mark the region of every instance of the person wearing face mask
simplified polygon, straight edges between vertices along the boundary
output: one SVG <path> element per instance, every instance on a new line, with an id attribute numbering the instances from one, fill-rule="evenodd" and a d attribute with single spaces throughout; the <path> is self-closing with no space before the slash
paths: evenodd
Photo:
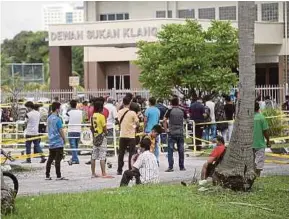
<path id="1" fill-rule="evenodd" d="M 223 158 L 226 150 L 225 145 L 224 138 L 220 136 L 217 136 L 216 139 L 217 143 L 205 164 L 203 166 L 201 174 L 201 178 L 202 180 L 206 180 L 208 177 L 212 177 L 214 173 L 216 168 Z"/>
<path id="2" fill-rule="evenodd" d="M 52 112 L 49 116 L 47 122 L 48 129 L 49 151 L 49 155 L 46 167 L 46 180 L 51 180 L 50 173 L 51 165 L 54 160 L 55 160 L 55 166 L 57 178 L 56 180 L 67 180 L 66 178 L 62 177 L 61 172 L 61 168 L 60 164 L 63 157 L 63 148 L 65 144 L 65 135 L 64 133 L 62 120 L 59 116 L 60 108 L 61 104 L 58 102 L 53 102 L 51 107 L 52 111 Z"/>
<path id="3" fill-rule="evenodd" d="M 27 108 L 28 112 L 25 117 L 26 117 L 26 136 L 25 134 L 26 139 L 34 138 L 38 136 L 39 134 L 39 132 L 40 114 L 39 112 L 35 110 L 35 105 L 30 101 L 29 101 L 25 103 L 25 107 Z M 31 152 L 31 146 L 33 142 L 34 148 L 34 153 L 40 153 L 42 154 L 43 152 L 40 146 L 40 139 L 34 139 L 32 140 L 27 140 L 25 143 L 26 151 L 26 155 L 28 156 L 25 163 L 31 163 L 31 156 L 30 158 Z M 39 163 L 45 163 L 46 160 L 44 155 L 41 156 L 41 162 Z"/>

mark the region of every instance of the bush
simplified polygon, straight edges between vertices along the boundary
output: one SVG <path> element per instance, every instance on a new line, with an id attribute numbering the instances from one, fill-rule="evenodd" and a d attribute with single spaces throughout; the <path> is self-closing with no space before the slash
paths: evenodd
<path id="1" fill-rule="evenodd" d="M 270 137 L 280 137 L 285 136 L 286 129 L 288 126 L 286 123 L 285 119 L 285 115 L 282 110 L 278 109 L 266 109 L 262 111 L 262 114 L 265 116 L 269 126 L 269 133 Z M 274 118 L 271 118 L 269 117 L 273 117 Z M 277 116 L 279 117 L 276 117 Z"/>

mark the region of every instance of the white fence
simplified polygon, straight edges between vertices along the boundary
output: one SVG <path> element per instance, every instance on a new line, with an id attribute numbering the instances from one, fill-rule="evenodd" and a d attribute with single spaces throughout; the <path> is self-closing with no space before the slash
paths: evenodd
<path id="1" fill-rule="evenodd" d="M 121 100 L 124 97 L 126 93 L 130 92 L 136 95 L 139 95 L 144 98 L 149 99 L 150 95 L 149 91 L 144 89 L 135 89 L 123 90 L 109 89 L 111 90 L 105 89 L 90 89 L 92 90 L 78 91 L 77 96 L 81 99 L 90 99 L 90 97 L 109 96 L 113 97 L 117 101 Z M 33 99 L 33 101 L 39 101 L 42 99 L 46 99 L 53 100 L 54 97 L 58 97 L 60 102 L 62 102 L 70 100 L 74 97 L 75 93 L 74 93 L 73 89 L 62 89 L 58 90 L 37 91 L 29 92 L 20 92 L 17 99 Z M 283 85 L 272 85 L 256 86 L 256 96 L 261 94 L 262 100 L 266 96 L 270 96 L 272 100 L 273 100 L 278 104 L 282 103 L 285 99 L 285 95 L 288 95 L 288 84 Z M 1 98 L 1 102 L 4 103 L 10 102 L 9 97 L 11 97 L 11 94 L 2 92 Z M 178 91 L 174 91 L 175 94 L 178 94 Z"/>

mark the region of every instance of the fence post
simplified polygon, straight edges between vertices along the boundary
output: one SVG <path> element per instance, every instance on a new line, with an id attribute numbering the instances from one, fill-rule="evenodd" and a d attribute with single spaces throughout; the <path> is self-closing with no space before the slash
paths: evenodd
<path id="1" fill-rule="evenodd" d="M 114 89 L 113 87 L 111 91 L 113 99 L 116 100 L 117 100 L 116 91 L 115 87 Z"/>
<path id="2" fill-rule="evenodd" d="M 114 147 L 115 157 L 117 157 L 117 150 L 116 139 L 116 135 L 115 124 L 113 124 L 113 143 Z"/>
<path id="3" fill-rule="evenodd" d="M 192 121 L 192 125 L 193 139 L 194 154 L 195 157 L 196 153 L 196 148 L 197 150 L 196 145 L 195 130 L 196 127 L 195 126 L 195 121 L 194 120 L 190 120 Z"/>

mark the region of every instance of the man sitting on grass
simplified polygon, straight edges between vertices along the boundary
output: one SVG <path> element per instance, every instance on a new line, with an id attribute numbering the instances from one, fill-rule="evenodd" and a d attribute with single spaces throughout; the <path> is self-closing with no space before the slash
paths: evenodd
<path id="1" fill-rule="evenodd" d="M 151 143 L 150 139 L 146 138 L 145 138 L 140 142 L 141 151 L 140 155 L 137 157 L 135 162 L 133 165 L 131 170 L 126 170 L 123 174 L 120 186 L 128 186 L 129 183 L 135 176 L 136 180 L 136 184 L 140 184 L 157 183 L 159 182 L 159 173 L 157 161 L 155 155 L 151 152 L 150 151 Z"/>
<path id="2" fill-rule="evenodd" d="M 206 180 L 208 177 L 212 177 L 218 164 L 221 162 L 224 156 L 226 150 L 225 145 L 224 138 L 220 136 L 218 136 L 216 137 L 217 145 L 212 152 L 209 157 L 207 161 L 203 166 L 201 174 L 201 178 L 202 180 Z"/>

